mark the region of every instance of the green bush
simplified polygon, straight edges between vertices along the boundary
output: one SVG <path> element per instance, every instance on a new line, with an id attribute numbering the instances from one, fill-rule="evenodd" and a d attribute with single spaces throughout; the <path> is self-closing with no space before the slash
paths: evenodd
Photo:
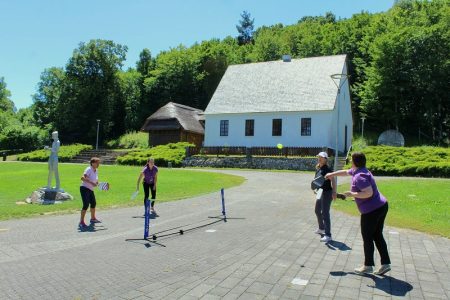
<path id="1" fill-rule="evenodd" d="M 123 135 L 117 139 L 109 141 L 107 143 L 108 148 L 116 148 L 127 149 L 142 148 L 140 149 L 148 148 L 148 133 L 142 132 L 132 132 Z"/>
<path id="2" fill-rule="evenodd" d="M 450 148 L 426 146 L 418 147 L 401 147 L 379 146 L 369 146 L 358 150 L 365 154 L 367 159 L 367 167 L 374 175 L 403 176 L 414 176 L 437 177 L 450 177 Z M 350 163 L 345 166 L 350 168 Z"/>
<path id="3" fill-rule="evenodd" d="M 77 155 L 82 151 L 87 150 L 91 150 L 93 146 L 81 144 L 72 144 L 74 145 L 61 146 L 58 152 L 58 158 L 60 162 L 68 161 Z M 42 149 L 27 153 L 24 153 L 17 156 L 17 160 L 22 161 L 37 161 L 39 162 L 48 161 L 50 153 L 51 151 Z"/>
<path id="4" fill-rule="evenodd" d="M 23 149 L 24 151 L 28 151 L 39 148 L 44 144 L 48 137 L 47 132 L 35 126 L 25 126 L 16 124 L 5 127 L 1 130 L 0 135 L 0 149 Z"/>
<path id="5" fill-rule="evenodd" d="M 155 160 L 155 164 L 159 166 L 167 166 L 169 162 L 175 167 L 179 167 L 185 157 L 185 148 L 189 146 L 195 146 L 186 142 L 182 142 L 178 143 L 172 143 L 170 144 L 157 146 L 149 149 L 130 151 L 127 155 L 123 156 L 117 158 L 117 163 L 123 165 L 145 165 L 149 157 L 151 157 Z"/>

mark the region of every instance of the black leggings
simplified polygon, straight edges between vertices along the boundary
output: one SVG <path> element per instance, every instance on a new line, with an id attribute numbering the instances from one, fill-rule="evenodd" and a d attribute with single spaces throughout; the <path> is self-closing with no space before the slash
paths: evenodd
<path id="1" fill-rule="evenodd" d="M 153 189 L 154 185 L 154 183 L 151 183 L 149 184 L 144 181 L 143 183 L 144 195 L 144 205 L 146 199 L 149 199 L 149 194 L 151 190 L 151 199 L 154 201 L 151 201 L 151 207 L 153 208 L 155 203 L 154 199 L 156 198 L 156 190 Z"/>
<path id="2" fill-rule="evenodd" d="M 388 203 L 386 202 L 383 206 L 369 213 L 363 214 L 361 216 L 361 232 L 363 240 L 364 247 L 365 261 L 364 265 L 369 266 L 374 266 L 374 241 L 380 255 L 381 260 L 381 264 L 390 264 L 390 258 L 388 252 L 387 245 L 383 236 L 383 231 L 384 221 L 388 211 Z"/>
<path id="3" fill-rule="evenodd" d="M 87 210 L 89 207 L 89 205 L 92 209 L 96 207 L 96 200 L 95 195 L 93 191 L 83 186 L 80 186 L 80 192 L 82 199 L 83 205 L 82 210 Z"/>

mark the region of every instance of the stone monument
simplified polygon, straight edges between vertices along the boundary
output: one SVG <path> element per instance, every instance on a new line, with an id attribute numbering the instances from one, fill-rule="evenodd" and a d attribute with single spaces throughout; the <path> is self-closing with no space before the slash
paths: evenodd
<path id="1" fill-rule="evenodd" d="M 60 181 L 58 169 L 58 153 L 60 146 L 60 142 L 58 138 L 58 131 L 53 131 L 52 136 L 53 142 L 51 148 L 45 145 L 44 149 L 51 151 L 48 162 L 48 177 L 47 186 L 39 189 L 33 192 L 31 196 L 26 199 L 26 203 L 47 204 L 57 204 L 67 200 L 71 200 L 74 198 L 69 194 L 64 192 L 64 191 L 60 186 Z M 56 186 L 52 188 L 52 181 L 53 175 L 55 178 Z"/>

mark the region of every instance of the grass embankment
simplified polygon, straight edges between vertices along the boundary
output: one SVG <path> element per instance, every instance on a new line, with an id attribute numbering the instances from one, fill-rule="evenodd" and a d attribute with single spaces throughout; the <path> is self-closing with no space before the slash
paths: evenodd
<path id="1" fill-rule="evenodd" d="M 440 235 L 445 237 L 450 238 L 450 179 L 407 179 L 377 180 L 377 184 L 380 191 L 388 200 L 389 204 L 389 211 L 387 217 L 386 223 L 391 226 L 412 229 L 432 234 Z M 336 209 L 352 215 L 359 215 L 356 205 L 353 201 L 335 201 L 333 207 Z M 338 191 L 344 191 L 350 189 L 348 184 L 339 185 Z"/>
<path id="2" fill-rule="evenodd" d="M 59 164 L 59 171 L 61 182 L 61 187 L 73 196 L 75 200 L 56 205 L 19 205 L 15 203 L 23 201 L 35 190 L 46 185 L 48 173 L 47 164 L 43 163 L 0 162 L 1 179 L 0 184 L 0 220 L 53 213 L 68 213 L 78 212 L 81 207 L 81 201 L 79 189 L 80 178 L 87 165 L 73 164 Z M 245 180 L 242 177 L 218 173 L 173 169 L 159 168 L 157 198 L 159 202 L 176 200 L 217 191 L 221 188 L 227 188 L 241 184 Z M 142 204 L 143 194 L 142 185 L 140 189 L 140 193 L 135 201 L 130 201 L 131 194 L 135 191 L 137 179 L 142 167 L 122 166 L 111 166 L 101 165 L 99 169 L 99 181 L 105 181 L 110 183 L 110 191 L 95 191 L 99 209 L 140 205 Z"/>

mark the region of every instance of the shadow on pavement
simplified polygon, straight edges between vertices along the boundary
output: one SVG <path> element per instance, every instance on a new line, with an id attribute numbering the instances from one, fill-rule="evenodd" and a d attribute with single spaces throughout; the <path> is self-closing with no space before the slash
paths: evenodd
<path id="1" fill-rule="evenodd" d="M 333 240 L 327 243 L 326 244 L 326 245 L 329 249 L 334 250 L 347 251 L 352 250 L 352 248 L 351 248 L 345 244 L 345 243 Z"/>
<path id="2" fill-rule="evenodd" d="M 85 232 L 94 232 L 106 230 L 108 229 L 102 225 L 96 225 L 98 226 L 90 225 L 89 226 L 82 228 L 78 227 L 78 232 L 82 233 Z"/>
<path id="3" fill-rule="evenodd" d="M 367 277 L 372 279 L 374 283 L 373 285 L 368 285 L 369 287 L 376 288 L 385 292 L 393 296 L 404 296 L 413 289 L 413 286 L 407 282 L 397 279 L 393 277 L 384 275 L 382 276 L 376 276 L 372 274 L 359 275 L 353 272 L 333 271 L 329 273 L 332 276 L 342 276 L 351 275 L 362 276 Z"/>

